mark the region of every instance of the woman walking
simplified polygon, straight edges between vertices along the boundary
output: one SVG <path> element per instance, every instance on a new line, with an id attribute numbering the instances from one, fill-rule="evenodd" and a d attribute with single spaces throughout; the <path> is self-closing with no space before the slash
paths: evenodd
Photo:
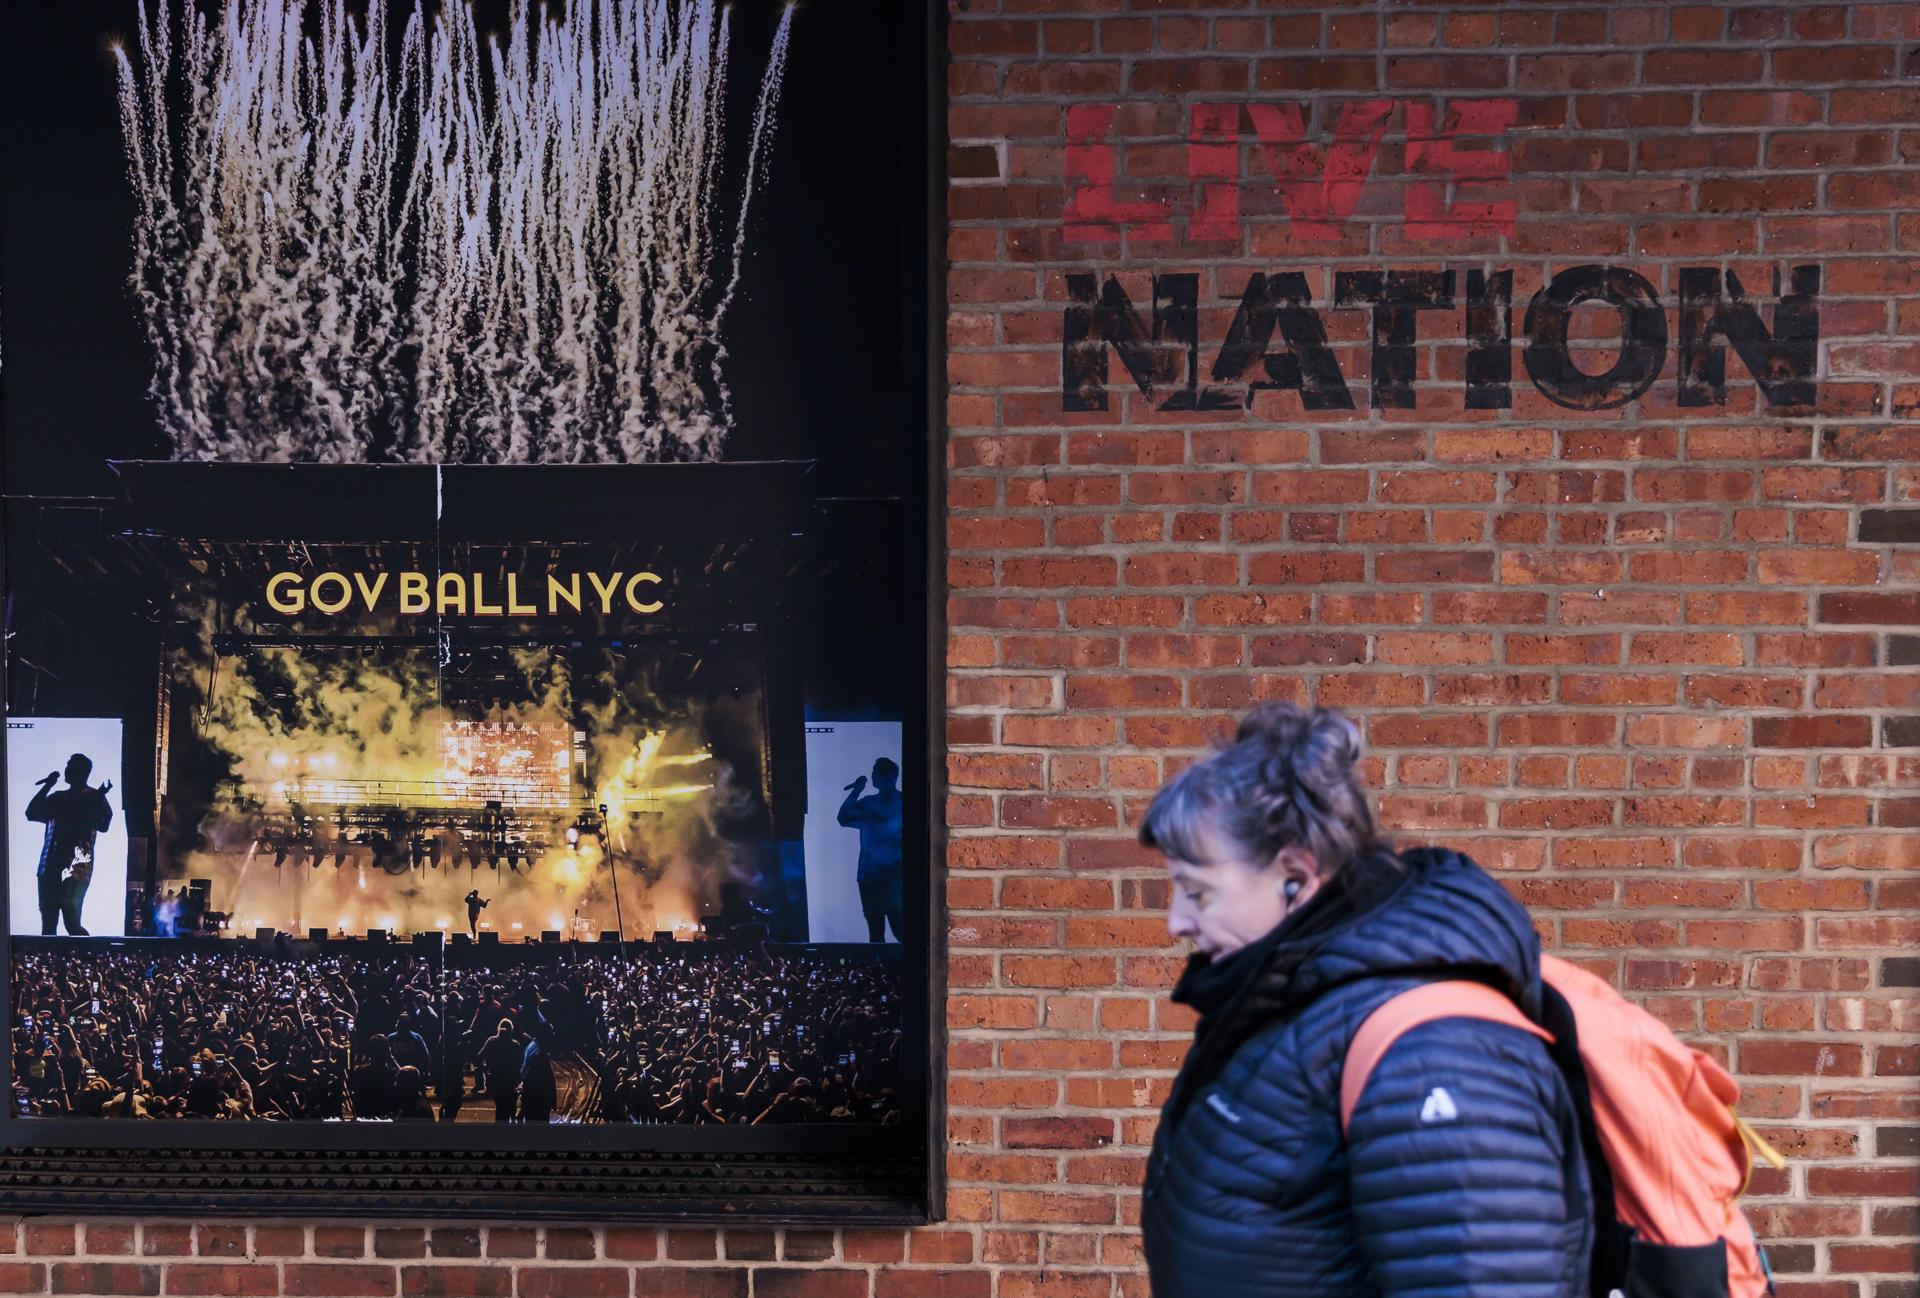
<path id="1" fill-rule="evenodd" d="M 1200 1014 L 1194 1045 L 1163 1110 L 1145 1176 L 1142 1227 L 1154 1298 L 1334 1298 L 1407 1295 L 1438 1298 L 1587 1298 L 1591 1208 L 1574 1106 L 1542 1042 L 1517 1026 L 1461 1017 L 1427 1023 L 1401 1035 L 1373 1068 L 1343 1131 L 1340 1090 L 1346 1053 L 1366 1016 L 1400 992 L 1437 979 L 1468 979 L 1493 985 L 1535 1018 L 1540 1008 L 1539 943 L 1523 908 L 1466 856 L 1440 849 L 1392 850 L 1379 836 L 1356 767 L 1363 751 L 1359 728 L 1335 712 L 1270 703 L 1246 717 L 1233 743 L 1174 778 L 1150 804 L 1139 837 L 1165 856 L 1171 880 L 1169 930 L 1196 948 L 1172 997 Z"/>

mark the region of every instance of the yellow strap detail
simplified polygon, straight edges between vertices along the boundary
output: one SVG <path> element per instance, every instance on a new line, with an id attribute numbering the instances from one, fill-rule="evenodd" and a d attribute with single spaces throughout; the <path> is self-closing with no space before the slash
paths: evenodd
<path id="1" fill-rule="evenodd" d="M 1787 1160 L 1729 1105 L 1729 1111 L 1733 1118 L 1737 1129 L 1750 1150 L 1757 1152 L 1777 1170 L 1785 1168 Z"/>
<path id="2" fill-rule="evenodd" d="M 1785 1167 L 1787 1160 L 1731 1106 L 1727 1105 L 1728 1111 L 1748 1153 L 1745 1175 L 1740 1189 L 1735 1198 L 1745 1195 L 1750 1185 L 1753 1173 L 1753 1154 L 1757 1152 L 1761 1157 L 1777 1170 Z M 1733 1203 L 1728 1204 L 1728 1215 L 1730 1220 L 1734 1207 Z"/>

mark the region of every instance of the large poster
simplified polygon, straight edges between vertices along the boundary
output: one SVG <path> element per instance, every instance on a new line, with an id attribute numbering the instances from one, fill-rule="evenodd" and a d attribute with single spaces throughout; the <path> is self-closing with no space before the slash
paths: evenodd
<path id="1" fill-rule="evenodd" d="M 451 1184 L 483 1177 L 510 1203 L 515 1167 L 562 1167 L 584 1129 L 663 1204 L 685 1152 L 831 1171 L 863 1210 L 924 1211 L 928 1074 L 926 15 L 898 5 L 795 6 L 768 0 L 579 0 L 540 8 L 482 0 L 88 0 L 7 8 L 0 229 L 6 529 L 8 1147 L 91 1147 L 103 1178 L 121 1169 L 130 1126 L 151 1157 L 381 1148 L 440 1152 Z M 852 817 L 818 834 L 815 715 L 873 718 Z"/>

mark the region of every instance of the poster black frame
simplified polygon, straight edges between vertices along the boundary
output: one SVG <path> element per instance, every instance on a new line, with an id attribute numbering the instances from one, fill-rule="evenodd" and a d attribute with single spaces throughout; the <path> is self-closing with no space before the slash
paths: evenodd
<path id="1" fill-rule="evenodd" d="M 904 571 L 922 574 L 924 601 L 903 609 L 902 635 L 920 639 L 918 654 L 908 653 L 909 697 L 924 701 L 904 717 L 903 750 L 924 760 L 925 797 L 908 802 L 906 834 L 924 852 L 924 943 L 924 994 L 909 998 L 907 1039 L 924 1047 L 917 1144 L 877 1127 L 647 1127 L 649 1149 L 596 1149 L 596 1127 L 452 1126 L 439 1128 L 438 1147 L 424 1151 L 404 1124 L 146 1123 L 21 1118 L 0 1104 L 0 1213 L 123 1216 L 187 1213 L 263 1217 L 566 1221 L 695 1224 L 916 1225 L 944 1216 L 945 1087 L 944 580 L 944 380 L 945 6 L 922 0 L 905 5 L 899 213 L 904 232 L 900 300 L 903 409 L 921 424 L 921 436 L 902 440 Z M 0 979 L 0 1020 L 11 1023 L 11 979 Z M 0 1051 L 0 1088 L 10 1095 L 12 1051 Z M 0 961 L 12 959 L 5 925 L 0 925 Z"/>

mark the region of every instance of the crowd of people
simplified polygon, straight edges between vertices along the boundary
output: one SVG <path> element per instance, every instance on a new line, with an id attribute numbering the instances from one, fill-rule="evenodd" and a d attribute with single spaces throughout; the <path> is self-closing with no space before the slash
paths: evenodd
<path id="1" fill-rule="evenodd" d="M 236 947 L 198 950 L 14 953 L 14 1048 L 15 1113 L 116 1118 L 456 1121 L 465 1120 L 666 1123 L 892 1123 L 902 1120 L 902 992 L 897 959 L 705 942 L 648 946 L 621 953 L 569 947 L 540 960 L 461 968 L 410 950 L 302 955 Z"/>

